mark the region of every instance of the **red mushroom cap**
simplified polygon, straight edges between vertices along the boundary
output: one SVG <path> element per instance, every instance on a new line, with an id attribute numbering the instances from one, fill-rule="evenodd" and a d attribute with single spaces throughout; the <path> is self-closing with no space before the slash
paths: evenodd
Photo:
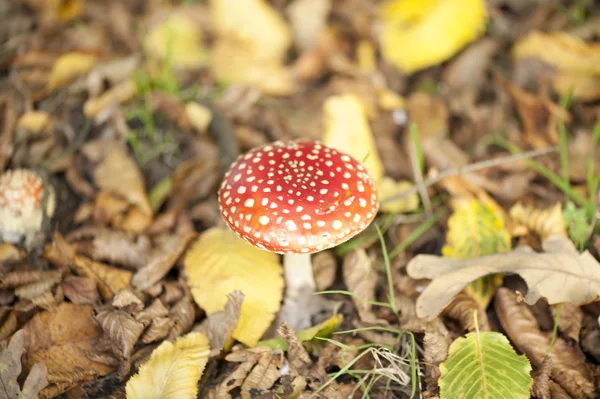
<path id="1" fill-rule="evenodd" d="M 250 151 L 236 160 L 227 173 L 219 191 L 219 205 L 225 221 L 237 235 L 252 245 L 272 252 L 289 254 L 298 253 L 314 253 L 337 245 L 349 239 L 366 228 L 376 215 L 379 205 L 376 189 L 372 178 L 363 165 L 348 155 L 315 142 L 296 141 L 288 143 L 277 142 Z"/>

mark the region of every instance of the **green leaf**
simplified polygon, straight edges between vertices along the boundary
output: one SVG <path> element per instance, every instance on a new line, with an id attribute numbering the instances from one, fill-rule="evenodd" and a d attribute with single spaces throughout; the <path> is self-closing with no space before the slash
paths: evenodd
<path id="1" fill-rule="evenodd" d="M 587 240 L 589 227 L 589 222 L 586 214 L 586 210 L 582 208 L 578 208 L 571 202 L 568 201 L 563 212 L 563 216 L 566 223 L 569 236 L 573 241 L 577 247 L 582 248 L 584 247 Z"/>
<path id="2" fill-rule="evenodd" d="M 439 385 L 441 389 L 441 399 L 530 399 L 530 391 L 533 381 L 529 374 L 532 368 L 525 355 L 517 355 L 506 337 L 502 334 L 495 332 L 484 332 L 479 334 L 473 332 L 454 341 L 450 347 L 448 359 L 440 365 L 441 375 L 439 379 Z"/>

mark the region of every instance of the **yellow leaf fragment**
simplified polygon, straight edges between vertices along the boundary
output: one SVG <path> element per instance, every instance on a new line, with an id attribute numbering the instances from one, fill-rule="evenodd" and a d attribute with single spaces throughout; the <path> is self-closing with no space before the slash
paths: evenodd
<path id="1" fill-rule="evenodd" d="M 185 113 L 190 122 L 195 129 L 199 133 L 205 133 L 209 126 L 212 120 L 212 112 L 206 107 L 194 101 L 190 101 L 185 106 Z"/>
<path id="2" fill-rule="evenodd" d="M 270 325 L 279 309 L 284 285 L 281 266 L 278 255 L 258 249 L 240 239 L 228 228 L 213 228 L 204 232 L 188 251 L 184 261 L 184 269 L 195 302 L 210 315 L 224 309 L 229 294 L 238 289 L 245 295 L 238 324 L 233 333 L 233 337 L 247 346 L 254 346 Z"/>
<path id="3" fill-rule="evenodd" d="M 145 47 L 148 54 L 152 59 L 157 60 L 164 61 L 168 59 L 171 64 L 176 67 L 191 68 L 199 68 L 206 62 L 208 55 L 203 44 L 203 36 L 201 28 L 193 19 L 182 13 L 173 13 L 165 20 L 150 31 L 145 40 Z"/>
<path id="4" fill-rule="evenodd" d="M 556 73 L 553 77 L 554 88 L 561 95 L 566 95 L 572 92 L 574 99 L 592 100 L 600 97 L 600 44 L 587 42 L 573 35 L 563 32 L 553 32 L 549 33 L 534 31 L 517 42 L 513 49 L 513 57 L 517 60 L 530 58 L 537 59 L 549 65 L 555 69 Z"/>
<path id="5" fill-rule="evenodd" d="M 74 79 L 86 73 L 91 70 L 98 60 L 96 56 L 90 54 L 73 52 L 62 55 L 58 58 L 53 65 L 49 82 L 39 95 L 45 95 L 65 85 Z"/>
<path id="6" fill-rule="evenodd" d="M 416 279 L 427 278 L 432 280 L 417 300 L 417 315 L 423 318 L 432 319 L 464 288 L 473 281 L 483 276 L 498 273 L 515 273 L 520 275 L 528 285 L 528 291 L 525 300 L 528 304 L 533 304 L 542 297 L 546 298 L 549 304 L 568 302 L 578 305 L 600 298 L 600 263 L 587 251 L 579 253 L 568 238 L 560 236 L 552 236 L 541 244 L 545 253 L 537 253 L 527 246 L 520 247 L 512 251 L 473 259 L 455 259 L 430 255 L 419 255 L 412 259 L 407 266 L 408 275 Z"/>
<path id="7" fill-rule="evenodd" d="M 288 50 L 291 44 L 291 31 L 279 14 L 265 0 L 248 0 L 241 2 L 234 0 L 211 0 L 210 5 L 212 13 L 214 30 L 218 37 L 211 51 L 210 64 L 211 71 L 216 78 L 227 83 L 242 84 L 248 84 L 256 87 L 267 94 L 284 95 L 292 93 L 294 89 L 294 83 L 290 71 L 283 66 Z"/>
<path id="8" fill-rule="evenodd" d="M 530 206 L 525 206 L 518 202 L 510 209 L 509 214 L 513 223 L 512 229 L 518 232 L 522 230 L 528 231 L 536 234 L 540 237 L 542 241 L 554 235 L 567 236 L 566 226 L 563 215 L 561 203 L 557 203 L 553 207 L 545 209 L 541 209 Z"/>
<path id="9" fill-rule="evenodd" d="M 52 122 L 52 118 L 48 112 L 40 110 L 32 110 L 34 111 L 29 111 L 22 115 L 17 122 L 17 126 L 25 129 L 31 132 L 38 134 L 46 129 L 51 126 Z"/>
<path id="10" fill-rule="evenodd" d="M 468 44 L 483 34 L 487 20 L 487 14 L 484 0 L 393 0 L 385 3 L 380 7 L 379 12 L 383 25 L 380 39 L 383 57 L 401 69 L 408 74 L 446 61 Z"/>
<path id="11" fill-rule="evenodd" d="M 84 114 L 88 117 L 94 117 L 109 106 L 114 105 L 121 104 L 133 98 L 137 93 L 137 87 L 135 83 L 132 79 L 128 79 L 117 84 L 98 97 L 87 100 L 84 105 Z"/>
<path id="12" fill-rule="evenodd" d="M 196 399 L 198 389 L 197 385 L 205 367 L 210 353 L 209 343 L 208 339 L 204 334 L 193 332 L 177 339 L 174 343 L 165 341 L 153 351 L 149 360 L 140 367 L 139 372 L 130 379 L 126 386 L 126 399 Z"/>
<path id="13" fill-rule="evenodd" d="M 396 181 L 390 177 L 384 176 L 381 180 L 378 186 L 379 196 L 381 204 L 380 208 L 382 212 L 391 213 L 396 213 L 411 212 L 417 209 L 419 205 L 419 198 L 416 192 L 410 194 L 406 197 L 390 201 L 386 201 L 386 199 L 399 195 L 412 188 L 413 184 L 407 181 Z"/>
<path id="14" fill-rule="evenodd" d="M 324 131 L 322 139 L 323 144 L 349 154 L 364 165 L 373 178 L 377 185 L 385 173 L 368 121 L 365 106 L 358 96 L 351 94 L 337 96 L 329 97 L 324 104 Z"/>
<path id="15" fill-rule="evenodd" d="M 501 215 L 497 214 L 493 206 L 474 199 L 455 201 L 455 209 L 448 221 L 448 229 L 446 237 L 446 244 L 442 250 L 444 256 L 460 259 L 470 259 L 494 254 L 511 250 L 511 237 L 505 226 Z M 497 288 L 502 285 L 503 279 L 501 275 L 492 275 L 475 281 L 464 290 L 472 296 L 485 309 L 489 304 Z"/>

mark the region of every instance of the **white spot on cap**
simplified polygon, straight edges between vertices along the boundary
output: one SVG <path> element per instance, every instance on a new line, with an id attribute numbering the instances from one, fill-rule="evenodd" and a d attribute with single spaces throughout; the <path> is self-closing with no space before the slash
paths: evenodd
<path id="1" fill-rule="evenodd" d="M 287 228 L 291 231 L 295 231 L 297 228 L 296 224 L 291 220 L 287 220 L 285 224 Z"/>
<path id="2" fill-rule="evenodd" d="M 366 200 L 362 198 L 359 198 L 359 205 L 362 207 L 366 207 Z"/>
<path id="3" fill-rule="evenodd" d="M 341 221 L 337 220 L 334 220 L 332 224 L 333 228 L 337 230 L 341 228 L 342 228 L 343 225 Z"/>
<path id="4" fill-rule="evenodd" d="M 255 203 L 254 199 L 250 198 L 246 200 L 244 204 L 245 207 L 249 207 L 250 208 L 254 206 L 254 201 Z"/>
<path id="5" fill-rule="evenodd" d="M 268 216 L 264 215 L 263 215 L 259 217 L 259 223 L 263 225 L 265 225 L 269 224 L 270 220 Z"/>
<path id="6" fill-rule="evenodd" d="M 237 192 L 240 194 L 244 194 L 246 191 L 246 187 L 244 186 L 240 186 L 239 188 L 238 186 Z"/>

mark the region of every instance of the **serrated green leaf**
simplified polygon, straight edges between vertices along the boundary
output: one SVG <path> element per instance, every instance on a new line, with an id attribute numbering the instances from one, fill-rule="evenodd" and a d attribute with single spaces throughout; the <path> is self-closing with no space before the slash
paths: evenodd
<path id="1" fill-rule="evenodd" d="M 448 221 L 448 230 L 445 245 L 442 252 L 444 256 L 459 259 L 471 259 L 507 251 L 511 249 L 511 237 L 504 225 L 503 219 L 499 216 L 491 205 L 473 199 L 458 202 L 455 207 L 455 211 Z M 497 288 L 503 284 L 503 275 L 490 275 L 482 278 L 474 282 L 464 290 L 471 295 L 481 304 L 484 309 L 488 306 Z"/>
<path id="2" fill-rule="evenodd" d="M 588 236 L 589 224 L 587 217 L 585 208 L 578 208 L 571 202 L 568 201 L 563 212 L 563 216 L 566 224 L 569 236 L 580 249 L 584 246 Z"/>
<path id="3" fill-rule="evenodd" d="M 441 399 L 528 399 L 533 381 L 529 374 L 532 368 L 526 355 L 517 355 L 506 337 L 502 334 L 495 332 L 484 332 L 479 334 L 473 332 L 468 334 L 463 338 L 459 338 L 451 344 L 447 360 L 440 365 L 441 375 L 439 379 Z"/>

